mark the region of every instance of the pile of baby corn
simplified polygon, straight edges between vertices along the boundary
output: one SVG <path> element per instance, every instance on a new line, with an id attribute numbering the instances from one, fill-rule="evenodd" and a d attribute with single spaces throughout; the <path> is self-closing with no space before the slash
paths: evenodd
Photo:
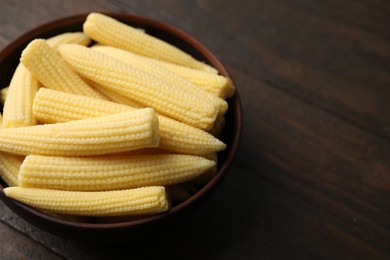
<path id="1" fill-rule="evenodd" d="M 168 210 L 172 201 L 185 200 L 216 173 L 218 152 L 224 150 L 227 146 L 217 138 L 224 124 L 224 115 L 229 107 L 226 101 L 234 92 L 234 87 L 229 79 L 218 74 L 214 68 L 199 61 L 170 44 L 103 14 L 90 13 L 83 25 L 83 32 L 69 32 L 47 39 L 35 39 L 25 48 L 9 85 L 0 92 L 4 105 L 0 134 L 0 177 L 9 186 L 3 190 L 7 196 L 44 212 L 69 216 L 109 217 L 114 216 L 140 216 L 160 213 Z"/>

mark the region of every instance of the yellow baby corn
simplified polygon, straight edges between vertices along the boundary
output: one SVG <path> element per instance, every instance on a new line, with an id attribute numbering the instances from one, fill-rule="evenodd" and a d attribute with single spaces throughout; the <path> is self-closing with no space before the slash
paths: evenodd
<path id="1" fill-rule="evenodd" d="M 52 48 L 42 39 L 36 39 L 29 43 L 22 53 L 21 58 L 21 62 L 44 86 L 50 88 L 76 94 L 98 98 L 105 99 L 105 97 L 86 84 L 70 67 L 60 56 L 56 51 Z"/>
<path id="2" fill-rule="evenodd" d="M 96 82 L 107 88 L 117 92 L 122 95 L 128 97 L 145 106 L 153 107 L 157 112 L 191 125 L 208 131 L 213 125 L 218 112 L 212 104 L 189 93 L 180 88 L 166 82 L 149 74 L 139 70 L 119 60 L 104 54 L 79 45 L 66 44 L 59 47 L 59 51 L 68 63 L 80 74 L 84 77 Z"/>
<path id="3" fill-rule="evenodd" d="M 3 104 L 4 104 L 4 103 L 6 99 L 7 94 L 9 89 L 9 87 L 6 87 L 0 90 L 0 99 Z"/>
<path id="4" fill-rule="evenodd" d="M 21 64 L 19 64 L 16 69 L 12 78 L 11 81 L 4 106 L 3 117 L 3 122 L 2 127 L 5 128 L 26 126 L 35 125 L 36 123 L 35 117 L 32 114 L 32 104 L 35 93 L 39 87 L 39 83 L 37 79 Z"/>
<path id="5" fill-rule="evenodd" d="M 36 120 L 32 114 L 32 100 L 36 91 L 40 86 L 38 80 L 21 64 L 19 64 L 11 81 L 10 88 L 9 100 L 4 108 L 4 128 L 27 126 L 36 124 Z M 65 43 L 74 43 L 88 45 L 91 40 L 86 35 L 81 32 L 76 33 L 66 33 L 55 36 L 45 41 L 52 47 L 55 48 L 60 44 Z M 2 95 L 6 93 L 2 93 Z"/>
<path id="6" fill-rule="evenodd" d="M 100 43 L 131 51 L 138 54 L 179 64 L 212 73 L 217 73 L 217 71 L 212 67 L 195 59 L 188 54 L 182 51 L 176 47 L 162 40 L 147 34 L 142 31 L 120 22 L 108 16 L 98 13 L 90 13 L 87 18 L 83 26 L 84 33 L 85 33 L 90 37 Z"/>
<path id="7" fill-rule="evenodd" d="M 9 186 L 17 186 L 18 184 L 18 176 L 20 165 L 22 164 L 24 157 L 11 154 L 3 152 L 0 152 L 0 178 Z M 2 123 L 2 116 L 0 113 L 0 127 Z"/>
<path id="8" fill-rule="evenodd" d="M 232 83 L 230 79 L 221 75 L 213 74 L 182 66 L 175 64 L 155 59 L 148 59 L 163 67 L 167 69 L 181 77 L 188 80 L 197 86 L 201 87 L 207 91 L 216 95 L 221 98 L 225 99 L 232 96 L 235 90 L 235 88 Z"/>
<path id="9" fill-rule="evenodd" d="M 179 122 L 168 117 L 164 117 L 159 115 L 160 123 L 160 128 L 165 129 L 160 135 L 163 141 L 159 147 L 162 149 L 166 150 L 185 154 L 202 155 L 207 154 L 211 152 L 218 152 L 223 150 L 227 147 L 224 143 L 207 132 L 201 130 Z"/>
<path id="10" fill-rule="evenodd" d="M 168 202 L 166 196 L 165 188 L 158 186 L 153 186 L 141 188 L 124 190 L 111 191 L 91 192 L 63 191 L 59 190 L 39 189 L 32 188 L 10 187 L 4 189 L 5 194 L 9 197 L 40 210 L 61 214 L 83 216 L 113 216 L 136 215 L 154 214 L 166 211 L 168 208 Z"/>
<path id="11" fill-rule="evenodd" d="M 87 79 L 85 79 L 88 83 L 91 86 L 96 90 L 102 94 L 109 100 L 116 103 L 133 107 L 134 108 L 141 108 L 146 107 L 129 98 L 117 93 L 117 92 L 107 88 L 97 83 Z"/>
<path id="12" fill-rule="evenodd" d="M 127 111 L 135 108 L 118 104 L 111 102 L 62 92 L 44 88 L 41 88 L 37 93 L 34 100 L 33 113 L 40 122 L 45 123 L 54 123 L 100 116 Z M 177 153 L 201 155 L 225 149 L 226 145 L 222 142 L 210 134 L 204 131 L 161 115 L 158 115 L 159 120 L 160 140 L 159 148 Z"/>
<path id="13" fill-rule="evenodd" d="M 167 82 L 183 89 L 187 92 L 197 96 L 201 99 L 206 100 L 212 104 L 219 111 L 219 115 L 223 115 L 227 110 L 228 106 L 226 101 L 208 92 L 170 71 L 141 56 L 132 53 L 124 50 L 109 46 L 97 46 L 92 48 L 92 49 L 103 53 L 127 63 L 136 68 L 140 70 L 150 74 Z"/>
<path id="14" fill-rule="evenodd" d="M 81 32 L 66 32 L 68 33 L 63 33 L 50 38 L 46 40 L 47 44 L 54 49 L 56 49 L 59 45 L 68 43 L 69 44 L 79 44 L 84 46 L 88 46 L 91 42 L 91 40 L 88 36 Z"/>
<path id="15" fill-rule="evenodd" d="M 97 191 L 127 189 L 148 186 L 161 186 L 181 183 L 195 178 L 207 171 L 215 165 L 215 162 L 199 156 L 172 154 L 146 154 L 142 155 L 123 155 L 88 157 L 59 157 L 31 155 L 26 157 L 20 169 L 19 176 L 19 184 L 21 187 L 80 191 Z"/>
<path id="16" fill-rule="evenodd" d="M 3 152 L 0 152 L 0 178 L 5 181 L 8 185 L 9 186 L 18 186 L 18 177 L 19 169 L 23 161 L 24 157 L 11 154 Z"/>
<path id="17" fill-rule="evenodd" d="M 217 167 L 215 166 L 209 169 L 209 170 L 205 172 L 201 175 L 197 177 L 192 180 L 191 179 L 191 183 L 199 184 L 204 185 L 209 182 L 212 178 L 216 176 L 217 172 Z"/>
<path id="18" fill-rule="evenodd" d="M 45 88 L 41 88 L 35 95 L 33 107 L 33 113 L 41 123 L 61 123 L 76 120 L 91 118 L 119 113 L 137 109 L 128 106 L 117 104 L 113 102 L 87 97 L 63 92 Z"/>
<path id="19" fill-rule="evenodd" d="M 11 129 L 0 129 L 0 151 L 23 155 L 35 154 L 42 155 L 75 156 L 83 156 L 96 155 L 127 151 L 148 147 L 157 147 L 159 142 L 158 125 L 158 120 L 152 108 L 145 108 L 111 115 L 62 123 L 31 126 Z"/>

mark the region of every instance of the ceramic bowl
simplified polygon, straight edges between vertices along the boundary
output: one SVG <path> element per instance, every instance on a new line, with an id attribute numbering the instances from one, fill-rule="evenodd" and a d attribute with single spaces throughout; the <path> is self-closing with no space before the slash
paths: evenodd
<path id="1" fill-rule="evenodd" d="M 218 154 L 218 172 L 211 180 L 188 199 L 175 205 L 168 211 L 162 214 L 150 216 L 132 220 L 122 219 L 107 222 L 101 221 L 84 221 L 65 219 L 48 215 L 30 207 L 6 197 L 2 189 L 7 186 L 0 178 L 0 198 L 4 204 L 23 219 L 41 229 L 59 236 L 70 238 L 100 240 L 129 238 L 147 234 L 159 228 L 170 224 L 176 215 L 184 218 L 189 209 L 196 210 L 196 206 L 205 201 L 221 182 L 227 173 L 232 163 L 238 149 L 242 124 L 242 114 L 237 85 L 235 96 L 228 99 L 229 109 L 226 115 L 226 124 L 221 134 L 220 139 L 227 144 L 227 149 Z M 118 20 L 133 26 L 145 29 L 146 32 L 170 43 L 185 51 L 198 59 L 210 64 L 216 68 L 221 75 L 231 78 L 226 69 L 213 53 L 199 41 L 185 32 L 168 24 L 138 15 L 121 13 L 105 13 Z M 36 38 L 47 38 L 65 32 L 82 31 L 82 25 L 88 14 L 81 14 L 52 21 L 37 27 L 25 33 L 5 47 L 0 53 L 0 86 L 7 87 L 18 63 L 22 51 L 30 41 Z"/>

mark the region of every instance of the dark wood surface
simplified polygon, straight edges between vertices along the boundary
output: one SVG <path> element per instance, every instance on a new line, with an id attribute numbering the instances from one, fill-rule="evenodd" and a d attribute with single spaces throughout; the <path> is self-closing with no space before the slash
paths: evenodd
<path id="1" fill-rule="evenodd" d="M 0 0 L 0 49 L 27 30 L 48 21 L 65 16 L 93 11 L 112 11 L 142 14 L 177 26 L 194 36 L 216 53 L 231 73 L 241 97 L 244 114 L 244 128 L 240 150 L 232 167 L 223 183 L 207 202 L 177 223 L 170 232 L 127 243 L 100 245 L 60 238 L 39 230 L 22 220 L 0 203 L 0 259 L 112 259 L 123 254 L 130 259 L 160 258 L 183 259 L 390 259 L 390 29 L 390 2 L 385 0 L 359 1 L 313 0 L 213 1 L 144 1 L 108 0 L 88 1 L 84 0 L 52 1 L 34 0 L 28 1 Z"/>

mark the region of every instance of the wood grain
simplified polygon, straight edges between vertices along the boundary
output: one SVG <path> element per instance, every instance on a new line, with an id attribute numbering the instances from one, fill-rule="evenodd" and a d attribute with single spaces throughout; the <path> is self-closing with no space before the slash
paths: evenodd
<path id="1" fill-rule="evenodd" d="M 23 234 L 19 232 L 8 226 L 2 222 L 0 222 L 0 234 L 1 232 L 0 241 L 1 247 L 0 255 L 0 259 L 31 259 L 32 255 L 36 259 L 61 259 L 61 257 L 57 255 L 45 247 L 30 239 Z"/>
<path id="2" fill-rule="evenodd" d="M 227 177 L 209 201 L 165 232 L 131 242 L 103 246 L 60 238 L 37 229 L 19 218 L 0 203 L 0 258 L 29 258 L 103 259 L 127 256 L 137 259 L 168 256 L 175 259 L 390 259 L 390 62 L 390 30 L 390 3 L 384 0 L 365 1 L 305 0 L 223 1 L 219 0 L 169 1 L 82 0 L 60 1 L 21 1 L 1 0 L 0 5 L 0 49 L 27 30 L 50 20 L 69 15 L 93 11 L 111 11 L 137 13 L 169 23 L 186 31 L 200 40 L 218 56 L 226 66 L 234 79 L 241 98 L 244 112 L 244 130 L 239 152 Z"/>

